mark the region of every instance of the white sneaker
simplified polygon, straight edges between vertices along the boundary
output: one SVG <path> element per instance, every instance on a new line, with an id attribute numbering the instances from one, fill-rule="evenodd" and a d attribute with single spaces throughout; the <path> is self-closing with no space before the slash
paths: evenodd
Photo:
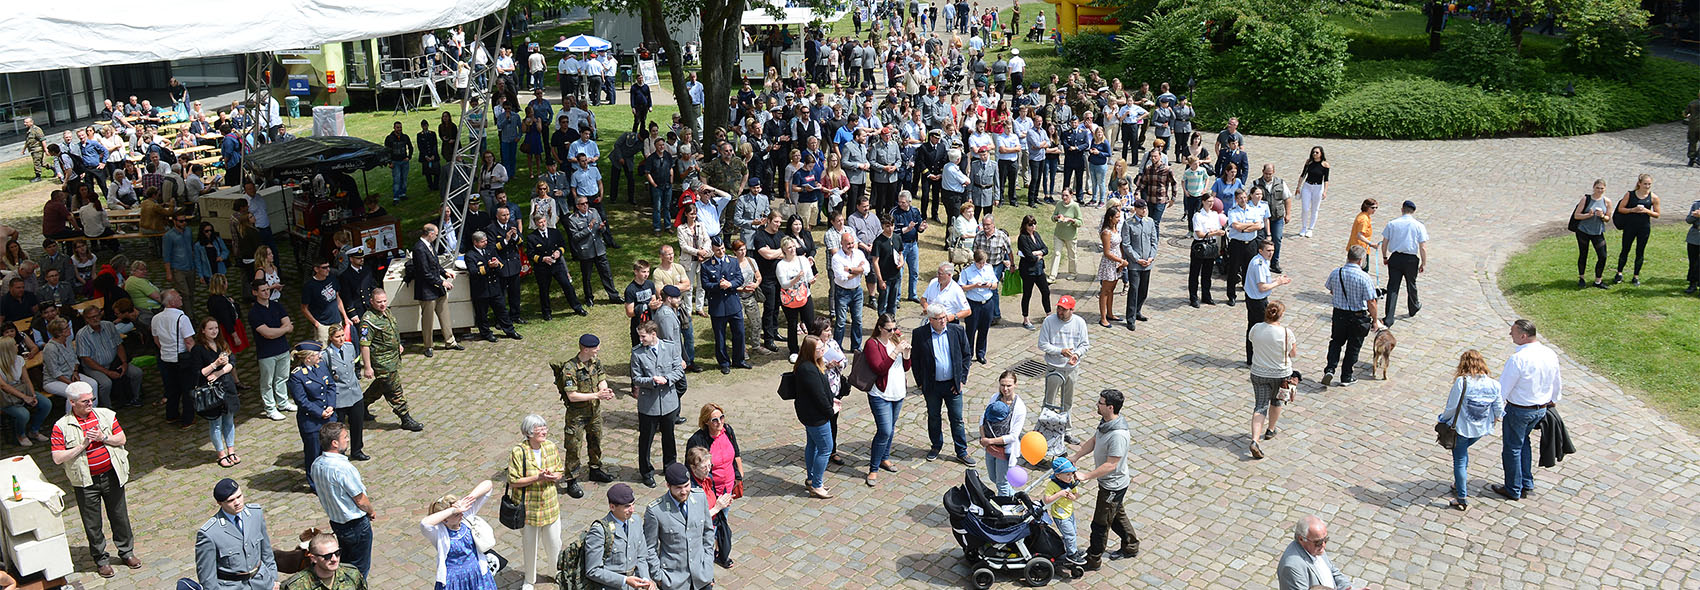
<path id="1" fill-rule="evenodd" d="M 788 356 L 788 360 L 791 364 L 795 364 L 798 355 L 793 353 Z"/>
<path id="2" fill-rule="evenodd" d="M 276 421 L 281 421 L 285 419 L 285 416 L 276 409 L 272 409 L 267 411 L 266 417 L 271 420 Z"/>
<path id="3" fill-rule="evenodd" d="M 294 412 L 298 410 L 298 406 L 292 402 L 288 402 L 281 407 L 282 411 L 287 412 Z"/>

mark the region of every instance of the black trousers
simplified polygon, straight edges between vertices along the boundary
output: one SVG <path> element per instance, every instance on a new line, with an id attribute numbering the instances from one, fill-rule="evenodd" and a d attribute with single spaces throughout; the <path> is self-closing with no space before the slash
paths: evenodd
<path id="1" fill-rule="evenodd" d="M 598 276 L 607 296 L 610 301 L 617 302 L 622 299 L 614 285 L 608 260 L 605 254 L 591 259 L 582 259 L 578 261 L 581 273 L 581 282 L 583 286 L 583 301 L 587 304 L 594 304 L 594 298 L 592 294 L 592 279 L 591 274 L 593 267 Z"/>
<path id="2" fill-rule="evenodd" d="M 1048 166 L 1046 160 L 1042 159 L 1036 160 L 1028 160 L 1029 175 L 1027 205 L 1031 207 L 1037 206 L 1037 197 L 1044 179 L 1047 174 Z"/>
<path id="3" fill-rule="evenodd" d="M 360 454 L 363 449 L 363 431 L 365 419 L 365 414 L 369 411 L 367 403 L 359 403 L 350 407 L 336 409 L 337 421 L 343 423 L 347 426 L 350 438 L 349 455 Z"/>
<path id="4" fill-rule="evenodd" d="M 675 441 L 675 420 L 679 414 L 677 409 L 663 416 L 638 415 L 639 437 L 639 467 L 640 475 L 649 475 L 654 473 L 655 469 L 650 459 L 651 451 L 655 436 L 659 431 L 662 441 L 662 465 L 669 465 L 676 461 L 677 448 Z"/>
<path id="5" fill-rule="evenodd" d="M 849 215 L 855 208 L 855 206 L 859 199 L 868 194 L 867 189 L 867 184 L 863 183 L 851 183 L 841 204 L 842 212 L 847 220 Z M 830 222 L 830 209 L 823 212 L 822 217 Z M 880 209 L 875 208 L 874 211 L 880 211 Z"/>
<path id="6" fill-rule="evenodd" d="M 761 334 L 763 344 L 769 348 L 773 348 L 774 341 L 778 340 L 778 326 L 781 306 L 779 301 L 777 279 L 768 280 L 764 275 L 764 280 L 759 284 L 758 295 L 761 299 L 762 303 Z"/>
<path id="7" fill-rule="evenodd" d="M 730 557 L 732 545 L 732 535 L 727 518 L 728 510 L 724 509 L 714 516 L 715 541 L 714 554 L 715 562 L 723 567 L 733 562 Z"/>
<path id="8" fill-rule="evenodd" d="M 1133 123 L 1120 123 L 1120 136 L 1122 143 L 1120 154 L 1123 159 L 1132 162 L 1137 162 L 1143 138 L 1139 131 L 1140 125 Z"/>
<path id="9" fill-rule="evenodd" d="M 1638 276 L 1642 269 L 1644 258 L 1644 251 L 1650 236 L 1650 227 L 1628 228 L 1623 229 L 1617 266 L 1617 273 L 1622 274 L 1627 262 L 1631 245 L 1635 244 L 1635 252 L 1634 275 Z"/>
<path id="10" fill-rule="evenodd" d="M 1213 303 L 1213 299 L 1210 293 L 1214 263 L 1214 259 L 1200 259 L 1194 258 L 1190 261 L 1188 282 L 1189 302 L 1195 303 L 1201 301 L 1208 303 Z"/>
<path id="11" fill-rule="evenodd" d="M 1364 311 L 1352 311 L 1336 308 L 1332 311 L 1331 331 L 1325 373 L 1334 374 L 1336 367 L 1340 368 L 1341 381 L 1350 378 L 1357 363 L 1364 339 L 1368 335 L 1362 329 L 1361 319 L 1368 313 Z M 1342 359 L 1342 348 L 1345 354 Z"/>
<path id="12" fill-rule="evenodd" d="M 521 283 L 519 274 L 499 277 L 505 299 L 505 322 L 511 326 L 522 317 L 520 304 L 521 300 Z"/>
<path id="13" fill-rule="evenodd" d="M 1700 285 L 1700 244 L 1693 244 L 1691 243 L 1686 245 L 1687 258 L 1688 262 L 1687 282 L 1690 287 Z"/>
<path id="14" fill-rule="evenodd" d="M 507 320 L 506 306 L 502 296 L 498 294 L 493 296 L 476 296 L 471 299 L 474 309 L 475 325 L 478 331 L 479 336 L 488 336 L 493 334 L 492 326 L 505 332 L 512 330 L 512 326 Z"/>
<path id="15" fill-rule="evenodd" d="M 1037 288 L 1041 294 L 1041 302 L 1046 315 L 1051 314 L 1050 285 L 1043 275 L 1031 277 L 1022 274 L 1023 285 L 1022 308 L 1022 314 L 1024 318 L 1029 316 L 1030 302 L 1033 290 Z"/>
<path id="16" fill-rule="evenodd" d="M 1395 252 L 1388 257 L 1389 282 L 1387 288 L 1385 318 L 1391 319 L 1395 314 L 1397 297 L 1402 281 L 1408 291 L 1407 300 L 1409 311 L 1413 314 L 1421 309 L 1417 286 L 1417 277 L 1419 273 L 1420 259 L 1416 255 Z"/>
<path id="17" fill-rule="evenodd" d="M 1124 502 L 1127 489 L 1110 490 L 1100 487 L 1097 492 L 1087 551 L 1088 559 L 1101 558 L 1105 551 L 1109 532 L 1113 530 L 1122 541 L 1122 546 L 1137 549 L 1139 541 L 1126 514 Z"/>
<path id="18" fill-rule="evenodd" d="M 1251 363 L 1253 350 L 1251 341 L 1249 339 L 1249 330 L 1257 324 L 1263 322 L 1268 302 L 1268 298 L 1255 299 L 1248 296 L 1245 301 L 1246 315 L 1246 333 L 1245 344 L 1247 365 Z"/>
<path id="19" fill-rule="evenodd" d="M 938 214 L 942 199 L 942 192 L 941 181 L 923 177 L 920 186 L 918 208 L 925 216 L 935 220 L 940 219 Z"/>
<path id="20" fill-rule="evenodd" d="M 422 158 L 420 161 L 420 167 L 421 173 L 426 181 L 429 190 L 435 191 L 439 190 L 441 161 L 437 158 Z"/>
<path id="21" fill-rule="evenodd" d="M 802 327 L 800 332 L 806 336 L 809 328 L 814 323 L 816 316 L 811 299 L 810 303 L 796 308 L 783 308 L 787 331 L 786 339 L 788 353 L 795 354 L 799 352 L 799 323 Z"/>
<path id="22" fill-rule="evenodd" d="M 612 166 L 607 183 L 605 197 L 609 200 L 616 200 L 620 194 L 622 183 L 625 188 L 625 194 L 629 205 L 635 204 L 635 193 L 638 189 L 638 178 L 634 170 L 628 167 Z M 606 221 L 606 212 L 599 207 L 599 211 L 603 214 Z"/>
<path id="23" fill-rule="evenodd" d="M 550 292 L 552 284 L 558 284 L 565 295 L 569 306 L 575 311 L 582 308 L 579 298 L 575 292 L 569 272 L 564 262 L 558 261 L 553 265 L 546 267 L 533 267 L 533 274 L 536 279 L 542 316 L 546 320 L 552 316 L 552 308 Z"/>
<path id="24" fill-rule="evenodd" d="M 1595 253 L 1596 260 L 1594 276 L 1597 282 L 1602 279 L 1607 257 L 1605 238 L 1603 234 L 1595 235 L 1578 232 L 1574 234 L 1578 245 L 1578 256 L 1577 267 L 1579 276 L 1586 274 L 1587 263 L 1590 245 Z M 1691 263 L 1694 257 L 1690 255 Z M 1690 278 L 1691 285 L 1694 278 Z M 1690 245 L 1691 251 L 1694 245 Z"/>
<path id="25" fill-rule="evenodd" d="M 959 191 L 941 190 L 941 198 L 946 214 L 944 219 L 948 219 L 957 215 L 958 209 L 965 199 L 965 193 Z"/>
<path id="26" fill-rule="evenodd" d="M 1070 168 L 1065 165 L 1063 172 L 1063 188 L 1068 189 L 1072 181 L 1072 189 L 1076 197 L 1077 202 L 1084 201 L 1084 195 L 1082 191 L 1084 187 L 1084 179 L 1086 170 L 1083 164 L 1080 168 Z"/>
<path id="27" fill-rule="evenodd" d="M 1125 303 L 1124 318 L 1130 327 L 1136 324 L 1137 319 L 1142 313 L 1142 309 L 1148 297 L 1151 274 L 1151 269 L 1147 267 L 1141 267 L 1130 260 L 1124 272 L 1128 290 Z"/>
<path id="28" fill-rule="evenodd" d="M 195 415 L 192 396 L 188 395 L 193 383 L 186 371 L 190 370 L 186 361 L 171 362 L 159 361 L 164 396 L 166 419 L 170 421 L 192 422 Z M 186 352 L 179 355 L 186 356 Z"/>
<path id="29" fill-rule="evenodd" d="M 1016 191 L 1019 181 L 1019 160 L 1006 160 L 998 159 L 999 186 L 996 192 L 1001 195 L 1003 204 L 1016 205 Z"/>
<path id="30" fill-rule="evenodd" d="M 1244 276 L 1251 257 L 1257 255 L 1253 242 L 1229 239 L 1226 255 L 1228 260 L 1228 271 L 1224 276 L 1228 301 L 1233 302 L 1242 290 Z"/>
<path id="31" fill-rule="evenodd" d="M 299 431 L 303 446 L 303 462 L 304 470 L 303 477 L 307 479 L 310 487 L 312 487 L 310 472 L 314 460 L 318 459 L 322 453 L 319 438 L 319 430 L 308 431 L 303 430 Z M 298 411 L 306 411 L 305 406 Z"/>
<path id="32" fill-rule="evenodd" d="M 873 183 L 873 195 L 871 204 L 875 212 L 885 212 L 895 207 L 897 199 L 898 185 L 896 181 L 892 182 L 877 182 Z M 853 201 L 851 204 L 853 209 L 854 204 Z"/>

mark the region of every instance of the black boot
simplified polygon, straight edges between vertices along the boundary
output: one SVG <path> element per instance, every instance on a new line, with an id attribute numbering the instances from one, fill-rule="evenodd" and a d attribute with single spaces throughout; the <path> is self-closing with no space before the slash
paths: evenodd
<path id="1" fill-rule="evenodd" d="M 1109 553 L 1108 556 L 1111 560 L 1116 560 L 1137 557 L 1139 550 L 1139 543 L 1136 541 L 1132 543 L 1124 542 L 1120 548 Z"/>
<path id="2" fill-rule="evenodd" d="M 614 478 L 599 468 L 590 468 L 588 474 L 588 479 L 594 482 L 607 483 L 614 481 Z"/>
<path id="3" fill-rule="evenodd" d="M 575 499 L 584 497 L 582 488 L 576 479 L 568 479 L 560 490 Z"/>
<path id="4" fill-rule="evenodd" d="M 403 412 L 397 414 L 401 421 L 401 427 L 405 430 L 416 432 L 422 431 L 424 429 L 423 425 L 411 417 L 409 413 Z"/>

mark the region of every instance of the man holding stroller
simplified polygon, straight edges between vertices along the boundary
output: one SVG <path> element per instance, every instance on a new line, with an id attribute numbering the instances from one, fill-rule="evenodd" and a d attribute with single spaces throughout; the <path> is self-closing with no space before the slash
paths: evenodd
<path id="1" fill-rule="evenodd" d="M 1060 378 L 1054 378 L 1047 374 L 1043 408 L 1059 407 L 1066 421 L 1071 409 L 1076 374 L 1081 360 L 1091 345 L 1085 321 L 1074 314 L 1075 301 L 1072 296 L 1064 295 L 1058 300 L 1055 312 L 1043 320 L 1038 337 L 1038 346 L 1045 355 L 1045 361 L 1049 367 L 1049 372 Z M 1065 428 L 1065 437 L 1069 443 L 1076 442 L 1072 434 L 1067 434 Z M 1059 396 L 1061 405 L 1054 406 Z"/>
<path id="2" fill-rule="evenodd" d="M 1077 474 L 1077 481 L 1099 480 L 1090 531 L 1090 538 L 1085 565 L 1085 570 L 1094 571 L 1100 568 L 1109 532 L 1114 530 L 1122 542 L 1121 547 L 1109 554 L 1110 559 L 1116 560 L 1138 556 L 1139 541 L 1126 514 L 1124 503 L 1130 478 L 1124 469 L 1124 463 L 1130 447 L 1130 437 L 1125 420 L 1119 415 L 1125 399 L 1120 390 L 1106 389 L 1100 393 L 1096 410 L 1101 420 L 1093 437 L 1086 440 L 1070 457 L 1072 462 L 1078 462 L 1089 453 L 1093 456 L 1092 470 Z"/>

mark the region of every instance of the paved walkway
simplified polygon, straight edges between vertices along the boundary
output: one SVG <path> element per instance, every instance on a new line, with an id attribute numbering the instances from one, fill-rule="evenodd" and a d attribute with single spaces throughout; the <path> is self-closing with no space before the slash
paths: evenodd
<path id="1" fill-rule="evenodd" d="M 1366 380 L 1346 389 L 1304 388 L 1260 462 L 1245 456 L 1251 389 L 1241 364 L 1242 309 L 1185 306 L 1183 252 L 1167 245 L 1160 255 L 1149 322 L 1138 331 L 1092 329 L 1096 343 L 1084 366 L 1082 398 L 1105 386 L 1126 391 L 1136 450 L 1129 513 L 1144 545 L 1140 558 L 1114 562 L 1070 587 L 1270 588 L 1274 564 L 1298 515 L 1316 513 L 1330 523 L 1332 560 L 1351 576 L 1383 588 L 1700 588 L 1695 562 L 1700 559 L 1700 443 L 1611 382 L 1565 357 L 1565 414 L 1579 452 L 1554 469 L 1538 469 L 1536 494 L 1517 504 L 1481 496 L 1464 515 L 1445 508 L 1451 477 L 1449 454 L 1433 445 L 1431 431 L 1459 351 L 1479 348 L 1496 371 L 1511 349 L 1505 326 L 1515 316 L 1495 287 L 1497 268 L 1521 242 L 1556 229 L 1571 200 L 1596 176 L 1608 179 L 1610 192 L 1627 189 L 1636 173 L 1651 171 L 1673 211 L 1700 188 L 1693 172 L 1679 166 L 1680 128 L 1665 126 L 1576 138 L 1528 138 L 1441 142 L 1250 139 L 1255 162 L 1274 161 L 1288 177 L 1313 142 L 1325 144 L 1335 166 L 1325 220 L 1313 239 L 1289 238 L 1283 257 L 1295 282 L 1276 295 L 1290 304 L 1305 374 L 1319 377 L 1328 329 L 1323 275 L 1343 259 L 1344 236 L 1359 199 L 1416 200 L 1433 236 L 1422 315 L 1396 324 L 1400 342 L 1389 382 Z M 829 501 L 807 500 L 800 484 L 801 429 L 772 391 L 780 363 L 771 359 L 756 371 L 695 377 L 685 405 L 720 402 L 741 434 L 750 496 L 732 507 L 738 568 L 718 573 L 722 588 L 961 588 L 968 573 L 950 534 L 939 497 L 962 477 L 960 464 L 924 461 L 924 403 L 914 397 L 904 410 L 895 447 L 902 472 L 886 475 L 877 489 L 863 487 L 856 467 L 834 467 L 826 481 L 841 497 Z M 421 435 L 398 430 L 387 411 L 367 441 L 374 461 L 360 464 L 379 514 L 374 588 L 429 587 L 434 556 L 415 526 L 430 500 L 502 470 L 520 415 L 536 411 L 557 425 L 562 412 L 544 364 L 571 344 L 535 338 L 470 346 L 467 352 L 407 358 L 409 396 L 428 429 Z M 226 474 L 245 483 L 250 500 L 264 504 L 275 540 L 322 520 L 319 506 L 304 490 L 294 425 L 256 418 L 249 402 L 238 437 L 246 465 L 220 470 L 200 428 L 181 433 L 152 416 L 126 411 L 137 474 L 129 490 L 144 570 L 102 581 L 79 547 L 74 581 L 86 588 L 164 588 L 191 569 L 193 531 L 214 509 L 207 490 Z M 1007 322 L 993 331 L 990 367 L 975 368 L 967 412 L 978 416 L 998 369 L 1037 356 L 1033 334 Z M 617 477 L 634 481 L 635 416 L 629 399 L 606 408 L 608 459 Z M 865 458 L 872 429 L 865 401 L 848 397 L 841 435 L 847 459 Z M 574 535 L 604 511 L 599 483 L 580 502 L 564 498 L 565 529 Z M 1498 438 L 1477 443 L 1471 494 L 1499 481 Z M 501 552 L 516 557 L 518 535 L 500 531 Z M 72 509 L 65 514 L 74 547 L 83 541 Z M 1041 397 L 1037 383 L 1019 386 L 1031 406 Z M 638 486 L 641 504 L 664 493 Z M 1082 293 L 1087 284 L 1067 281 L 1062 292 Z M 499 578 L 503 588 L 518 587 L 518 573 Z M 1006 315 L 1018 312 L 1019 298 L 1005 299 Z M 905 325 L 915 326 L 914 305 L 905 305 Z M 1077 515 L 1084 536 L 1090 508 Z"/>

